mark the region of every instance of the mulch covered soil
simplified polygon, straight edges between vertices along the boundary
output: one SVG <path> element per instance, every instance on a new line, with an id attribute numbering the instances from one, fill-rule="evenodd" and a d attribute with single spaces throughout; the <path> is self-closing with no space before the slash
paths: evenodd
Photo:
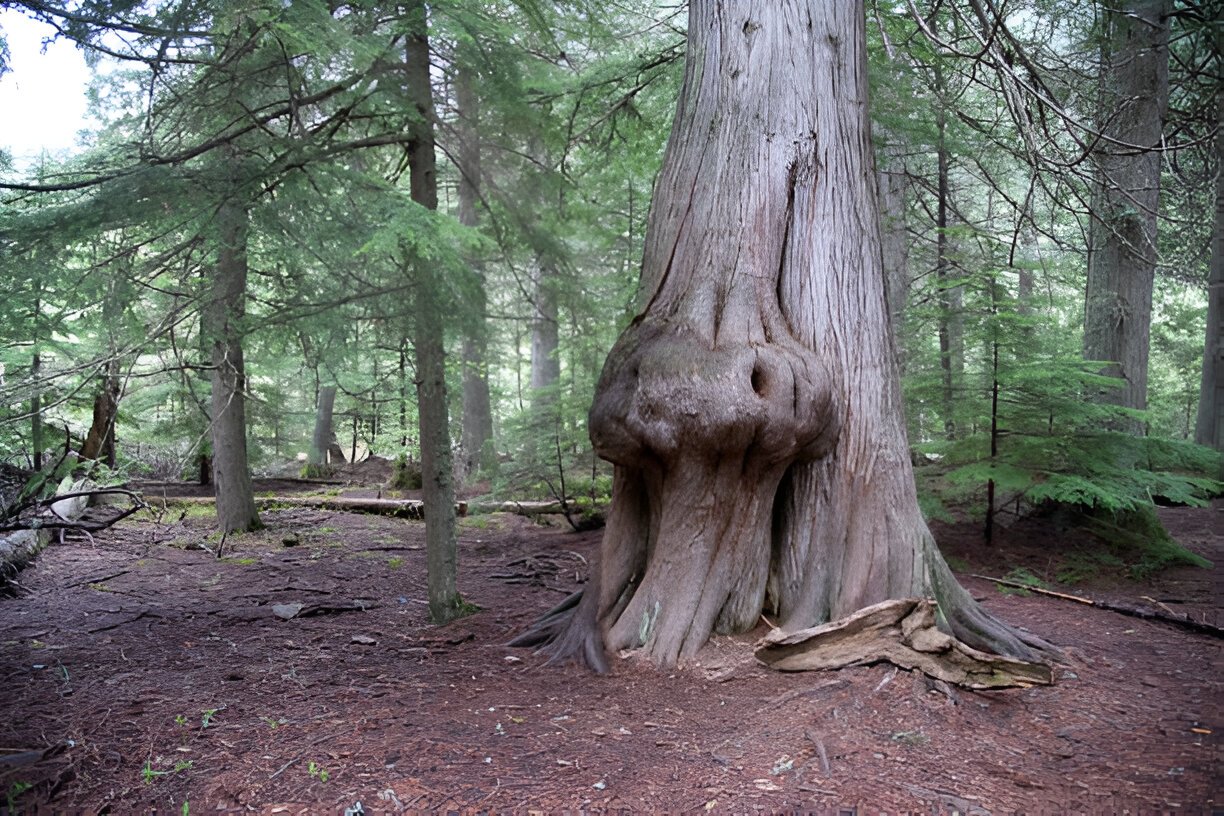
<path id="1" fill-rule="evenodd" d="M 750 646 L 763 632 L 716 640 L 696 663 L 668 673 L 633 658 L 618 660 L 610 676 L 598 677 L 502 645 L 533 618 L 577 587 L 599 538 L 504 515 L 465 519 L 461 531 L 461 590 L 481 611 L 442 628 L 427 623 L 423 527 L 418 522 L 294 509 L 266 513 L 267 531 L 228 539 L 218 560 L 208 518 L 193 515 L 172 524 L 130 521 L 95 538 L 53 545 L 22 576 L 18 596 L 0 600 L 0 797 L 19 812 L 266 813 L 363 813 L 623 811 L 645 812 L 1208 813 L 1220 802 L 1221 640 L 1037 595 L 1007 595 L 978 578 L 962 580 L 995 613 L 1061 644 L 1069 656 L 1053 687 L 947 695 L 917 676 L 882 665 L 825 673 L 779 674 L 755 665 Z M 1184 543 L 1220 565 L 1171 585 L 1110 586 L 1113 597 L 1169 599 L 1218 624 L 1224 549 L 1224 503 L 1209 509 L 1164 511 L 1166 520 Z M 989 552 L 978 549 L 974 570 L 990 569 Z"/>

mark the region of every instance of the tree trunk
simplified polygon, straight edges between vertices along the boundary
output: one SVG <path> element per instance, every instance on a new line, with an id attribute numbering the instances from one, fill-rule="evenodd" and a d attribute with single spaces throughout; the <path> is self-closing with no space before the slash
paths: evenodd
<path id="1" fill-rule="evenodd" d="M 34 472 L 42 469 L 44 441 L 41 400 L 41 369 L 42 361 L 40 353 L 36 347 L 33 355 L 31 369 L 33 390 L 30 401 L 31 437 L 32 456 L 31 460 Z"/>
<path id="2" fill-rule="evenodd" d="M 1206 335 L 1195 437 L 1196 442 L 1224 452 L 1224 132 L 1217 132 L 1216 141 L 1217 163 L 1217 190 L 1212 252 L 1210 264 Z M 1217 91 L 1217 103 L 1220 121 L 1224 123 L 1224 84 Z M 1217 27 L 1217 53 L 1224 53 L 1224 29 Z"/>
<path id="3" fill-rule="evenodd" d="M 944 112 L 944 88 L 941 76 L 937 71 L 936 78 L 938 111 L 937 116 L 938 135 L 937 148 L 937 249 L 936 270 L 939 310 L 939 322 L 938 331 L 943 388 L 942 395 L 943 417 L 945 435 L 950 440 L 956 438 L 956 395 L 963 370 L 963 318 L 961 314 L 962 298 L 961 288 L 949 284 L 951 269 L 948 228 L 948 215 L 950 207 L 950 158 L 946 143 L 946 116 Z"/>
<path id="4" fill-rule="evenodd" d="M 691 4 L 685 77 L 677 115 L 656 188 L 644 256 L 638 315 L 617 341 L 605 365 L 590 416 L 591 437 L 598 453 L 615 464 L 614 497 L 597 564 L 580 600 L 565 603 L 517 641 L 606 669 L 605 650 L 638 647 L 661 666 L 692 656 L 714 632 L 745 631 L 771 609 L 787 631 L 797 631 L 893 597 L 934 596 L 941 626 L 976 648 L 1029 659 L 1036 654 L 1016 633 L 981 610 L 951 576 L 918 510 L 904 427 L 900 386 L 888 321 L 867 110 L 866 44 L 863 3 L 749 2 L 731 4 L 694 0 Z"/>
<path id="5" fill-rule="evenodd" d="M 333 385 L 321 387 L 318 392 L 315 421 L 311 444 L 308 454 L 308 467 L 321 471 L 325 469 L 328 462 L 328 454 L 335 437 L 333 426 L 334 405 L 337 387 Z"/>
<path id="6" fill-rule="evenodd" d="M 463 408 L 460 469 L 464 480 L 480 468 L 483 449 L 492 438 L 493 430 L 486 357 L 488 340 L 486 279 L 481 262 L 473 260 L 474 285 L 470 296 L 472 315 L 462 341 L 462 388 Z M 478 210 L 481 167 L 481 156 L 478 132 L 479 111 L 477 99 L 472 86 L 472 69 L 462 66 L 458 70 L 456 85 L 458 116 L 460 177 L 458 191 L 458 221 L 467 227 L 476 228 L 479 223 Z"/>
<path id="7" fill-rule="evenodd" d="M 461 615 L 462 602 L 457 589 L 457 549 L 453 475 L 445 371 L 444 328 L 441 299 L 442 283 L 429 261 L 416 262 L 416 327 L 415 350 L 427 552 L 428 596 L 431 619 L 442 624 Z M 434 109 L 431 90 L 427 14 L 424 2 L 415 2 L 408 11 L 413 28 L 407 40 L 405 73 L 408 93 L 416 109 L 408 158 L 412 201 L 432 210 L 437 209 L 437 187 L 434 130 Z"/>
<path id="8" fill-rule="evenodd" d="M 530 385 L 534 393 L 533 402 L 538 402 L 541 398 L 540 391 L 555 385 L 559 379 L 560 374 L 557 294 L 555 284 L 556 272 L 549 260 L 541 258 L 535 271 L 534 280 L 534 305 L 535 313 L 532 325 L 531 350 L 531 372 Z M 551 395 L 544 394 L 544 400 L 548 400 Z"/>
<path id="9" fill-rule="evenodd" d="M 1084 359 L 1110 362 L 1104 373 L 1121 378 L 1124 383 L 1101 396 L 1103 401 L 1134 409 L 1146 409 L 1152 289 L 1157 258 L 1156 234 L 1160 184 L 1161 138 L 1168 97 L 1168 43 L 1171 0 L 1127 0 L 1121 8 L 1104 10 L 1100 114 L 1103 135 L 1093 156 L 1097 178 L 1093 196 L 1085 312 Z M 1142 433 L 1140 422 L 1128 423 L 1134 433 Z"/>
<path id="10" fill-rule="evenodd" d="M 248 461 L 245 416 L 245 373 L 242 344 L 247 268 L 246 248 L 249 214 L 243 204 L 227 199 L 217 212 L 219 239 L 218 259 L 214 271 L 209 298 L 202 320 L 202 330 L 211 345 L 211 430 L 213 446 L 211 468 L 217 502 L 218 524 L 223 533 L 247 531 L 262 527 L 255 505 Z"/>
<path id="11" fill-rule="evenodd" d="M 885 166 L 877 173 L 880 192 L 881 220 L 881 239 L 888 308 L 894 336 L 899 337 L 910 290 L 909 259 L 909 239 L 907 230 L 905 201 L 908 184 L 908 178 L 901 153 L 897 147 L 890 145 L 885 151 Z"/>
<path id="12" fill-rule="evenodd" d="M 120 394 L 119 363 L 118 359 L 111 359 L 106 366 L 94 401 L 91 427 L 82 446 L 80 454 L 81 459 L 99 461 L 112 468 L 116 465 L 115 450 L 115 425 Z"/>

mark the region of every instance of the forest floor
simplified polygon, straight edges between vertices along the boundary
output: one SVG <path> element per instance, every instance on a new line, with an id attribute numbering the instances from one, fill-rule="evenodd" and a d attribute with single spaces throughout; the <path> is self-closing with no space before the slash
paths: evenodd
<path id="1" fill-rule="evenodd" d="M 340 813 L 360 801 L 365 812 L 634 812 L 1209 813 L 1224 806 L 1221 764 L 1222 640 L 1039 595 L 1006 594 L 989 582 L 962 575 L 962 581 L 992 612 L 1064 646 L 1068 657 L 1053 686 L 945 696 L 911 673 L 880 665 L 823 673 L 781 674 L 756 665 L 750 647 L 765 631 L 717 639 L 692 664 L 668 673 L 628 657 L 601 678 L 502 645 L 578 585 L 600 537 L 503 514 L 461 520 L 461 591 L 481 611 L 442 628 L 426 621 L 424 529 L 419 522 L 294 508 L 264 512 L 265 531 L 227 539 L 220 559 L 207 510 L 124 522 L 92 540 L 73 538 L 50 547 L 21 575 L 18 595 L 0 601 L 0 809 L 29 813 Z M 1224 501 L 1207 509 L 1162 509 L 1162 519 L 1182 544 L 1215 562 L 1214 569 L 1178 568 L 1137 583 L 1116 574 L 1093 574 L 1069 591 L 1141 605 L 1152 600 L 1219 626 L 1224 555 Z M 1015 524 L 986 549 L 973 525 L 939 525 L 938 534 L 954 565 L 966 572 L 1000 575 L 1019 565 L 1046 575 L 1056 556 L 1084 546 L 1039 521 Z"/>

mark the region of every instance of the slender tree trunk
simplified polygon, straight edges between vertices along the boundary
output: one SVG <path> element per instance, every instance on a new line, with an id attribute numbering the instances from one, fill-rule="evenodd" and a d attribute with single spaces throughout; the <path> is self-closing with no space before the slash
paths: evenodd
<path id="1" fill-rule="evenodd" d="M 40 351 L 36 348 L 32 356 L 31 372 L 33 384 L 33 391 L 30 400 L 32 463 L 34 471 L 41 470 L 43 462 L 44 436 L 43 431 L 41 381 L 41 373 L 42 361 Z"/>
<path id="2" fill-rule="evenodd" d="M 1134 409 L 1146 409 L 1152 291 L 1157 255 L 1156 234 L 1159 199 L 1162 126 L 1168 102 L 1168 43 L 1171 0 L 1127 0 L 1118 7 L 1105 9 L 1102 54 L 1102 92 L 1100 116 L 1104 136 L 1094 154 L 1097 177 L 1094 193 L 1085 310 L 1084 358 L 1111 363 L 1103 372 L 1123 379 L 1122 386 L 1102 395 L 1103 401 Z M 1142 423 L 1128 423 L 1131 431 L 1142 434 Z"/>
<path id="3" fill-rule="evenodd" d="M 313 469 L 320 473 L 324 471 L 328 462 L 328 453 L 335 435 L 333 426 L 334 406 L 337 389 L 335 385 L 321 387 L 318 392 L 315 421 L 311 444 L 308 456 L 308 469 Z"/>
<path id="4" fill-rule="evenodd" d="M 942 398 L 944 428 L 946 437 L 951 440 L 957 437 L 956 416 L 956 392 L 963 367 L 963 323 L 960 312 L 961 302 L 960 288 L 949 285 L 951 266 L 948 234 L 950 199 L 950 158 L 946 143 L 946 115 L 943 108 L 943 83 L 938 72 L 936 82 L 940 107 L 936 114 L 938 131 L 937 152 L 937 253 L 936 270 L 939 310 L 939 325 L 938 330 L 943 389 Z"/>
<path id="5" fill-rule="evenodd" d="M 474 260 L 472 269 L 474 282 L 470 296 L 472 314 L 462 342 L 462 386 L 463 408 L 460 469 L 463 480 L 480 469 L 482 451 L 493 435 L 491 405 L 486 357 L 488 341 L 486 279 L 480 260 Z M 458 70 L 456 85 L 460 147 L 460 176 L 458 192 L 458 219 L 463 225 L 475 228 L 479 222 L 478 214 L 481 155 L 479 140 L 479 110 L 477 98 L 472 86 L 472 69 L 462 66 Z"/>
<path id="6" fill-rule="evenodd" d="M 908 187 L 908 178 L 903 160 L 897 147 L 890 145 L 885 151 L 884 165 L 877 174 L 881 201 L 881 241 L 889 314 L 895 337 L 899 337 L 910 290 L 909 255 L 909 238 L 907 229 L 905 200 Z"/>
<path id="7" fill-rule="evenodd" d="M 262 526 L 255 506 L 247 450 L 245 411 L 245 374 L 242 341 L 247 275 L 247 238 L 249 215 L 246 207 L 232 199 L 221 204 L 217 214 L 219 238 L 218 260 L 214 270 L 209 298 L 203 317 L 202 329 L 211 345 L 211 427 L 213 447 L 212 474 L 216 494 L 218 523 L 223 532 L 249 531 Z"/>
<path id="8" fill-rule="evenodd" d="M 112 468 L 116 465 L 115 442 L 115 425 L 120 394 L 119 365 L 118 359 L 112 358 L 103 370 L 100 383 L 94 400 L 91 426 L 88 432 L 80 453 L 82 459 L 99 461 Z"/>
<path id="9" fill-rule="evenodd" d="M 407 392 L 407 338 L 401 338 L 398 351 L 398 386 L 399 390 L 398 397 L 398 413 L 400 429 L 400 447 L 406 449 L 408 445 L 407 420 L 408 397 Z"/>
<path id="10" fill-rule="evenodd" d="M 595 450 L 615 464 L 613 505 L 593 576 L 578 602 L 559 607 L 519 640 L 605 669 L 604 651 L 638 647 L 663 666 L 693 655 L 713 632 L 741 632 L 756 625 L 763 610 L 773 611 L 786 631 L 799 630 L 887 599 L 931 594 L 938 602 L 942 625 L 973 646 L 1029 659 L 1036 654 L 1017 633 L 985 613 L 951 577 L 918 508 L 905 434 L 900 385 L 888 321 L 867 110 L 866 41 L 863 3 L 811 3 L 795 0 L 726 3 L 698 0 L 690 3 L 689 39 L 679 108 L 656 189 L 644 256 L 638 315 L 621 336 L 605 364 L 589 419 Z"/>
<path id="11" fill-rule="evenodd" d="M 457 547 L 453 473 L 446 388 L 442 286 L 431 263 L 424 261 L 415 264 L 416 290 L 415 351 L 427 550 L 428 591 L 431 619 L 441 624 L 460 616 L 463 605 L 457 589 Z M 408 91 L 418 114 L 411 126 L 414 138 L 409 150 L 411 199 L 430 210 L 437 208 L 437 187 L 434 130 L 434 109 L 431 90 L 427 14 L 424 2 L 416 2 L 408 9 L 413 28 L 406 46 L 406 79 Z"/>
<path id="12" fill-rule="evenodd" d="M 1206 334 L 1195 436 L 1196 442 L 1224 452 L 1224 132 L 1218 132 L 1216 138 L 1217 165 L 1216 211 L 1212 238 L 1213 242 L 1210 264 Z M 1224 123 L 1224 84 L 1217 91 L 1217 103 L 1220 121 Z M 1217 53 L 1224 53 L 1224 29 L 1217 26 Z"/>
<path id="13" fill-rule="evenodd" d="M 549 394 L 540 395 L 539 391 L 555 386 L 560 377 L 558 307 L 556 285 L 556 272 L 549 260 L 541 258 L 536 268 L 534 278 L 534 304 L 535 312 L 532 324 L 531 349 L 531 370 L 530 385 L 534 393 L 533 404 L 543 398 L 546 402 L 552 398 Z"/>

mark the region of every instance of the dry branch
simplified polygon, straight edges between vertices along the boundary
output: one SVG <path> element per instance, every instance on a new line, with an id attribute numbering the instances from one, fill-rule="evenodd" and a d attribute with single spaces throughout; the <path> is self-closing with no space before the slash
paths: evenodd
<path id="1" fill-rule="evenodd" d="M 977 574 L 970 574 L 970 577 L 986 580 L 997 584 L 1024 590 L 1041 595 L 1074 602 L 1142 619 L 1159 621 L 1198 633 L 1224 639 L 1224 629 L 1203 621 L 1198 621 L 1186 615 L 1182 615 L 1086 598 L 1036 587 L 1021 582 Z"/>

